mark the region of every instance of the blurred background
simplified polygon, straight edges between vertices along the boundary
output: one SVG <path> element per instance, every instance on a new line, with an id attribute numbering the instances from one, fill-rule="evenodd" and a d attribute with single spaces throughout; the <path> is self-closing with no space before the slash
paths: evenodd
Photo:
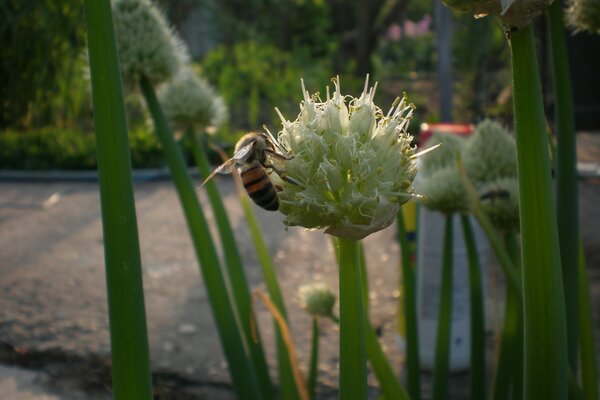
<path id="1" fill-rule="evenodd" d="M 511 93 L 508 49 L 500 23 L 491 17 L 476 21 L 469 15 L 450 15 L 449 9 L 425 0 L 364 0 L 351 2 L 339 0 L 176 0 L 158 2 L 188 46 L 196 68 L 223 96 L 230 112 L 230 122 L 217 133 L 216 140 L 227 149 L 246 131 L 260 129 L 264 123 L 273 131 L 280 130 L 280 122 L 274 111 L 276 105 L 287 118 L 294 118 L 301 97 L 300 78 L 304 79 L 309 92 L 325 93 L 325 84 L 338 74 L 345 92 L 358 95 L 367 74 L 380 83 L 376 102 L 386 109 L 405 90 L 417 108 L 411 130 L 416 136 L 421 122 L 449 121 L 475 123 L 487 117 L 496 118 L 510 127 Z M 0 10 L 0 38 L 5 45 L 0 48 L 0 169 L 95 169 L 95 151 L 93 142 L 91 94 L 87 77 L 87 63 L 83 9 L 79 0 L 6 0 Z M 569 44 L 578 130 L 600 129 L 600 81 L 596 75 L 600 67 L 600 40 L 595 34 L 580 33 L 569 36 Z M 136 168 L 162 166 L 159 148 L 146 123 L 146 113 L 137 96 L 127 96 L 133 164 Z M 536 29 L 541 51 L 539 55 L 545 92 L 550 87 L 547 36 L 544 19 L 538 19 Z M 548 116 L 552 115 L 552 93 L 545 93 Z"/>

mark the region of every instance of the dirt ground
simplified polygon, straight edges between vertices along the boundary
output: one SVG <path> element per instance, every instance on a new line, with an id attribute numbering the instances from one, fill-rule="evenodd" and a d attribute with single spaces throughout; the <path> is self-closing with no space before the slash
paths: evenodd
<path id="1" fill-rule="evenodd" d="M 108 399 L 110 383 L 109 343 L 105 290 L 101 223 L 97 182 L 67 181 L 32 182 L 0 181 L 0 392 L 10 394 L 7 400 L 51 400 Z M 226 368 L 197 263 L 176 194 L 169 180 L 136 181 L 135 188 L 150 346 L 156 393 L 160 399 L 233 399 Z M 308 364 L 310 319 L 300 308 L 296 296 L 298 286 L 317 280 L 326 281 L 337 291 L 337 276 L 331 244 L 325 234 L 293 228 L 285 230 L 277 214 L 265 212 L 257 208 L 256 212 L 274 261 L 286 300 L 294 337 L 303 367 Z M 371 320 L 380 331 L 386 353 L 400 374 L 402 367 L 402 356 L 396 344 L 396 314 L 398 298 L 399 249 L 394 237 L 396 228 L 392 227 L 367 237 L 365 245 L 369 265 Z M 600 183 L 599 179 L 584 179 L 579 186 L 582 229 L 590 279 L 597 346 L 600 350 L 600 242 L 599 221 Z M 228 178 L 218 180 L 244 260 L 249 282 L 253 289 L 264 289 L 260 268 L 232 183 Z M 336 398 L 338 338 L 337 326 L 324 320 L 322 326 L 319 386 L 319 399 Z M 256 303 L 259 325 L 270 363 L 274 365 L 274 350 L 271 318 L 263 306 Z M 454 376 L 452 398 L 462 398 L 468 377 L 464 373 Z M 595 147 L 589 146 L 580 159 L 588 161 L 600 160 Z M 373 399 L 377 396 L 376 380 L 371 377 Z M 211 222 L 210 207 L 204 207 Z M 598 141 L 594 136 L 580 140 Z M 201 193 L 202 204 L 208 203 Z"/>

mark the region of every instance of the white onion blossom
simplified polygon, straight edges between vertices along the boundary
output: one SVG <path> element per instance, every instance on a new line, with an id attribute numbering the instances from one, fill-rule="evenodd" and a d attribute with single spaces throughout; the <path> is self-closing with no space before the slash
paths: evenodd
<path id="1" fill-rule="evenodd" d="M 283 129 L 279 134 L 278 140 L 293 158 L 286 162 L 285 172 L 294 183 L 283 181 L 276 183 L 283 189 L 280 193 L 280 211 L 285 215 L 283 222 L 289 226 L 301 226 L 313 229 L 325 228 L 326 233 L 353 240 L 361 239 L 390 225 L 395 219 L 400 206 L 414 195 L 412 183 L 417 171 L 415 148 L 411 145 L 412 137 L 406 130 L 415 106 L 406 102 L 406 96 L 397 100 L 386 115 L 373 102 L 376 86 L 368 88 L 368 77 L 363 92 L 359 98 L 341 95 L 339 80 L 334 80 L 335 92 L 323 101 L 316 95 L 310 96 L 302 84 L 304 99 L 300 105 L 300 113 L 294 121 L 288 121 L 282 116 Z"/>

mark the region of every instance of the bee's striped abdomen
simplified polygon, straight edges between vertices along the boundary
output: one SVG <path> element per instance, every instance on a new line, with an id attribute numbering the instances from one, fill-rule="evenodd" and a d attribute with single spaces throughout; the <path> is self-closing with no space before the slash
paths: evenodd
<path id="1" fill-rule="evenodd" d="M 279 208 L 277 193 L 266 172 L 260 163 L 255 161 L 248 165 L 244 165 L 240 170 L 240 174 L 244 186 L 251 199 L 258 205 L 266 210 L 275 211 Z"/>

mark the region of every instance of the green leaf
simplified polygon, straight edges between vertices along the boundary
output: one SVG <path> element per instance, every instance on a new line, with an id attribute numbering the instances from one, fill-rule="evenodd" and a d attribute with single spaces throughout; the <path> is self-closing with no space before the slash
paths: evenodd
<path id="1" fill-rule="evenodd" d="M 115 42 L 110 2 L 85 0 L 85 8 L 88 31 L 88 43 L 94 107 L 94 114 L 103 227 L 107 291 L 110 326 L 113 382 L 113 397 L 118 400 L 141 399 L 152 400 L 152 387 L 150 370 L 138 234 L 135 210 L 123 93 Z"/>

